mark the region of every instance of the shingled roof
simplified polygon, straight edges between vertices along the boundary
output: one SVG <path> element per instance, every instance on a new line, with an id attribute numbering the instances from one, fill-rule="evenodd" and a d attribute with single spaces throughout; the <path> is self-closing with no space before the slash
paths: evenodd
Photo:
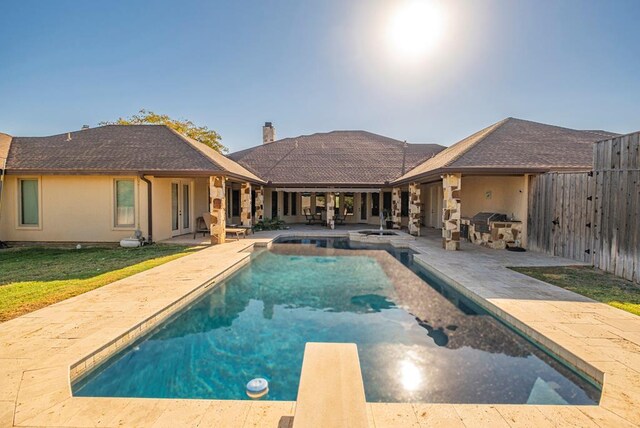
<path id="1" fill-rule="evenodd" d="M 176 174 L 191 175 L 223 174 L 260 183 L 264 182 L 251 172 L 205 145 L 182 135 L 163 125 L 108 125 L 74 132 L 44 137 L 14 137 L 11 142 L 6 167 L 8 173 L 70 173 L 93 174 L 118 173 L 143 173 L 161 175 Z"/>
<path id="2" fill-rule="evenodd" d="M 586 170 L 593 167 L 593 143 L 617 135 L 608 131 L 576 130 L 514 118 L 507 118 L 475 133 L 442 151 L 434 157 L 424 162 L 398 179 L 394 183 L 402 183 L 417 179 L 435 178 L 444 172 L 516 172 L 520 173 L 571 170 Z"/>
<path id="3" fill-rule="evenodd" d="M 335 185 L 381 185 L 388 181 L 392 181 L 445 148 L 436 144 L 409 144 L 401 141 L 364 131 L 334 131 L 283 139 L 230 154 L 229 156 L 262 178 L 275 184 L 314 185 L 330 184 Z"/>

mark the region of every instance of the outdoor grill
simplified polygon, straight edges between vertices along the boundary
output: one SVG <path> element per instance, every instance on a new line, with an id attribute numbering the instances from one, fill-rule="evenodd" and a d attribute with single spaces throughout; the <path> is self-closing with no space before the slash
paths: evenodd
<path id="1" fill-rule="evenodd" d="M 479 212 L 470 219 L 470 224 L 474 226 L 476 232 L 486 233 L 490 233 L 490 226 L 491 222 L 507 221 L 507 215 L 505 214 L 490 212 Z"/>

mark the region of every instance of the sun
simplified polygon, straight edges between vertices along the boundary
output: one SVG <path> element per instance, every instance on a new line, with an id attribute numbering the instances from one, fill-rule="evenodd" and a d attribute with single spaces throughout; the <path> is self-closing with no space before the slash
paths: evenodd
<path id="1" fill-rule="evenodd" d="M 427 0 L 411 0 L 398 4 L 397 9 L 391 12 L 388 23 L 386 38 L 390 49 L 397 56 L 405 59 L 418 60 L 424 58 L 440 44 L 444 28 L 445 21 L 442 11 L 435 2 Z"/>

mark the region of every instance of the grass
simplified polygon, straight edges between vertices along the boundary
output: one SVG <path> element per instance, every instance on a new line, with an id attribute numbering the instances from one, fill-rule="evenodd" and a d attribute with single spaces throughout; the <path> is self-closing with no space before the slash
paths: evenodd
<path id="1" fill-rule="evenodd" d="M 0 251 L 0 322 L 8 320 L 71 297 L 75 296 L 195 252 L 200 248 L 171 245 L 154 245 L 149 247 L 135 248 L 85 248 L 80 250 L 37 247 Z"/>
<path id="2" fill-rule="evenodd" d="M 631 282 L 592 267 L 576 266 L 566 267 L 515 267 L 511 269 L 535 278 L 580 294 L 600 302 L 608 304 L 636 315 L 640 315 L 640 286 Z"/>

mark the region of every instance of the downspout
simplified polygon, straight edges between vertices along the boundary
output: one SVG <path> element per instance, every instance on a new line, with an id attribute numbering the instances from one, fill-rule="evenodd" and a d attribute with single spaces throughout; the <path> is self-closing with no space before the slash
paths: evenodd
<path id="1" fill-rule="evenodd" d="M 7 159 L 5 158 L 0 158 L 3 162 L 2 168 L 0 171 L 0 221 L 2 218 L 2 205 L 3 195 L 5 191 L 5 179 L 4 181 L 5 176 Z M 6 243 L 1 240 L 0 241 L 0 249 L 9 247 Z"/>
<path id="2" fill-rule="evenodd" d="M 139 178 L 147 184 L 147 188 L 148 222 L 148 244 L 153 244 L 152 235 L 152 182 L 146 178 L 144 174 L 140 174 Z"/>

